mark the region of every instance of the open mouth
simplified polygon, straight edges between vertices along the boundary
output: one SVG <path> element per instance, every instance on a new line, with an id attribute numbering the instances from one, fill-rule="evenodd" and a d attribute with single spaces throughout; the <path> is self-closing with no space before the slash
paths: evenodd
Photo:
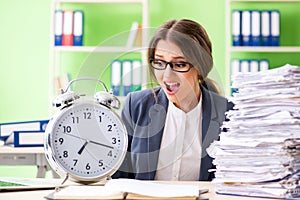
<path id="1" fill-rule="evenodd" d="M 174 94 L 179 90 L 180 84 L 181 83 L 175 82 L 164 82 L 165 85 L 167 90 L 168 94 Z"/>

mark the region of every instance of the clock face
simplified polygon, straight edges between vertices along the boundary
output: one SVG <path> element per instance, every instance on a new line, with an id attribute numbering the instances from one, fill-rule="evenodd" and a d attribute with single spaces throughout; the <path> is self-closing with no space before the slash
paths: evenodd
<path id="1" fill-rule="evenodd" d="M 76 103 L 71 106 L 62 110 L 62 113 L 55 118 L 51 128 L 51 132 L 48 137 L 48 143 L 51 149 L 55 162 L 66 172 L 74 178 L 80 180 L 85 180 L 103 178 L 115 172 L 123 161 L 127 148 L 127 133 L 123 124 L 117 115 L 112 111 L 106 107 L 96 103 Z"/>

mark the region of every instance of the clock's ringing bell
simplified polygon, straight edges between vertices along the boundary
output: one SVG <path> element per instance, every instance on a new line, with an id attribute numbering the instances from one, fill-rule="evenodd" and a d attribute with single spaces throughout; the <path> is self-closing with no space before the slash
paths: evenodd
<path id="1" fill-rule="evenodd" d="M 52 103 L 53 106 L 58 107 L 62 106 L 63 105 L 67 105 L 72 103 L 77 99 L 79 98 L 79 94 L 78 96 L 75 92 L 71 91 L 66 91 L 68 92 L 65 92 L 57 96 Z"/>
<path id="2" fill-rule="evenodd" d="M 117 109 L 121 108 L 120 107 L 120 102 L 118 98 L 116 97 L 111 93 L 106 92 L 102 91 L 97 92 L 94 96 L 94 97 L 96 100 L 98 102 L 103 105 Z"/>

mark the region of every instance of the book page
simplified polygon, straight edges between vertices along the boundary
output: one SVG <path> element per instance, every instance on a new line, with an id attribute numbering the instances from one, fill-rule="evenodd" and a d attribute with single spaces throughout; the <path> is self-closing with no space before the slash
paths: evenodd
<path id="1" fill-rule="evenodd" d="M 54 199 L 118 199 L 126 199 L 126 196 L 132 199 L 169 199 L 173 198 L 184 199 L 196 199 L 199 195 L 199 190 L 198 186 L 182 184 L 160 183 L 152 181 L 145 181 L 130 179 L 112 179 L 107 182 L 105 186 L 99 186 L 95 185 L 89 186 L 84 185 L 74 186 L 70 186 L 63 188 L 59 191 L 54 193 L 53 196 Z"/>

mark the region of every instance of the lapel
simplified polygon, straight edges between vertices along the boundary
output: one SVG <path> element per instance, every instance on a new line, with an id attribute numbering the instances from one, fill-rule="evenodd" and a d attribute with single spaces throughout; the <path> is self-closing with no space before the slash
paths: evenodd
<path id="1" fill-rule="evenodd" d="M 220 130 L 220 123 L 218 119 L 218 115 L 216 110 L 216 106 L 222 106 L 220 105 L 216 105 L 213 97 L 212 96 L 211 92 L 201 86 L 202 94 L 202 148 L 202 152 L 201 163 L 199 180 L 209 180 L 209 175 L 208 170 L 212 168 L 213 167 L 212 162 L 212 158 L 208 156 L 206 150 L 208 147 L 213 141 L 218 139 Z"/>

